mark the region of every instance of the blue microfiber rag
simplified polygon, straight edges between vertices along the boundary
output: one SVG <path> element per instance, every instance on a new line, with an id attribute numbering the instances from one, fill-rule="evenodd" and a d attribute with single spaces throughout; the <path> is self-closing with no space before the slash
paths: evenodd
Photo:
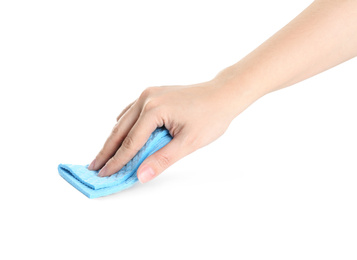
<path id="1" fill-rule="evenodd" d="M 69 183 L 89 198 L 96 198 L 112 194 L 128 188 L 134 185 L 138 180 L 136 172 L 141 163 L 149 156 L 169 143 L 173 139 L 166 128 L 162 127 L 156 129 L 151 135 L 146 143 L 132 159 L 118 172 L 108 177 L 101 177 L 97 176 L 99 171 L 92 171 L 88 170 L 88 165 L 83 165 L 61 164 L 58 167 L 59 174 Z"/>

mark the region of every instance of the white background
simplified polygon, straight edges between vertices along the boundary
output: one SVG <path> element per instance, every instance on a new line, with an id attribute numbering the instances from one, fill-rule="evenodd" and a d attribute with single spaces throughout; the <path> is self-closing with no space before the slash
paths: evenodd
<path id="1" fill-rule="evenodd" d="M 357 259 L 357 190 L 356 59 L 296 85 L 261 98 L 235 119 L 224 136 L 212 144 L 181 160 L 152 182 L 103 198 L 90 200 L 62 179 L 57 172 L 58 163 L 88 164 L 94 158 L 114 125 L 116 116 L 148 86 L 198 83 L 213 78 L 219 71 L 241 59 L 303 10 L 311 1 L 254 0 L 250 1 L 75 1 L 0 1 L 0 32 L 1 194 L 0 259 L 130 259 Z"/>

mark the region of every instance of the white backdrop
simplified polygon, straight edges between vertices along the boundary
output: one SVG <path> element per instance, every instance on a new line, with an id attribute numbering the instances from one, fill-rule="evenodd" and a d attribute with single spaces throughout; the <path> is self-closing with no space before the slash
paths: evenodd
<path id="1" fill-rule="evenodd" d="M 114 125 L 116 116 L 148 86 L 198 83 L 212 78 L 221 70 L 242 58 L 302 11 L 311 1 L 254 0 L 250 1 L 191 1 L 77 1 L 9 1 L 0 1 L 0 86 L 2 187 L 1 191 L 1 259 L 175 259 L 291 259 L 357 259 L 357 227 L 357 182 L 356 59 L 296 85 L 261 98 L 235 119 L 224 136 L 212 144 L 181 160 L 153 181 L 104 198 L 89 200 L 60 177 L 57 172 L 58 163 L 88 164 L 94 158 Z"/>

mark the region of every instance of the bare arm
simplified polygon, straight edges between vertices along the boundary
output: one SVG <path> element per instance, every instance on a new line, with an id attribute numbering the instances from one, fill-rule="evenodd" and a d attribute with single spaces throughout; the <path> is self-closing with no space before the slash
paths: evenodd
<path id="1" fill-rule="evenodd" d="M 314 2 L 292 21 L 247 56 L 237 63 L 221 72 L 221 77 L 225 77 L 231 93 L 241 94 L 238 86 L 244 86 L 244 91 L 249 91 L 256 99 L 268 93 L 294 84 L 308 78 L 337 65 L 356 56 L 357 56 L 357 1 L 353 0 L 318 0 Z"/>
<path id="2" fill-rule="evenodd" d="M 171 133 L 173 140 L 167 145 L 146 159 L 139 168 L 137 174 L 141 182 L 146 182 L 152 179 L 178 160 L 192 152 L 210 143 L 224 133 L 231 121 L 256 100 L 268 93 L 291 85 L 310 77 L 357 56 L 357 0 L 317 0 L 287 25 L 256 49 L 240 61 L 219 73 L 213 80 L 203 83 L 185 86 L 174 86 L 154 87 L 146 89 L 136 101 L 131 104 L 119 115 L 117 124 L 98 155 L 89 168 L 93 170 L 100 170 L 100 176 L 109 176 L 122 168 L 136 153 L 144 144 L 156 127 L 164 125 Z M 210 122 L 217 122 L 213 126 Z"/>

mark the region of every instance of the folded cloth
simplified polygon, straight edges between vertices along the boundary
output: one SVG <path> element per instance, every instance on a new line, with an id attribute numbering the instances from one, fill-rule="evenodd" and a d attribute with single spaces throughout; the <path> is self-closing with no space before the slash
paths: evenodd
<path id="1" fill-rule="evenodd" d="M 146 143 L 132 159 L 120 170 L 111 176 L 105 177 L 98 177 L 98 171 L 94 171 L 88 170 L 88 165 L 83 165 L 61 164 L 58 167 L 59 174 L 69 183 L 89 198 L 95 198 L 105 196 L 128 188 L 134 185 L 138 180 L 136 172 L 141 163 L 149 156 L 169 143 L 173 139 L 166 128 L 162 127 L 156 129 L 151 135 Z"/>

